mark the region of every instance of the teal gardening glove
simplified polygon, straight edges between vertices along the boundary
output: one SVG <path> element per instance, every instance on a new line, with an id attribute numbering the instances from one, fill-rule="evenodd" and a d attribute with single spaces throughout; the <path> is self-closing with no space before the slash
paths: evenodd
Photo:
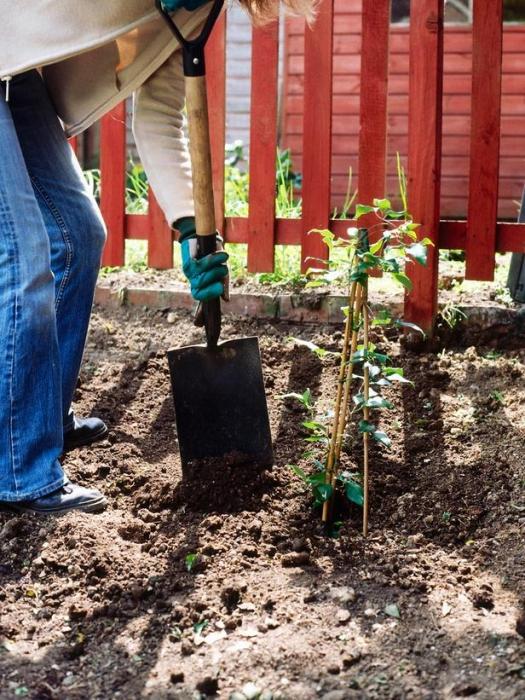
<path id="1" fill-rule="evenodd" d="M 185 217 L 175 222 L 175 227 L 180 233 L 179 242 L 181 246 L 182 265 L 183 271 L 189 282 L 193 298 L 200 302 L 207 301 L 221 296 L 228 301 L 228 288 L 227 284 L 228 270 L 226 263 L 229 256 L 223 249 L 222 240 L 217 233 L 217 252 L 197 260 L 197 237 L 195 229 L 195 221 L 193 217 Z"/>
<path id="2" fill-rule="evenodd" d="M 210 0 L 162 0 L 162 4 L 165 10 L 171 12 L 175 11 L 179 9 L 184 9 L 190 11 L 197 9 L 204 4 Z"/>

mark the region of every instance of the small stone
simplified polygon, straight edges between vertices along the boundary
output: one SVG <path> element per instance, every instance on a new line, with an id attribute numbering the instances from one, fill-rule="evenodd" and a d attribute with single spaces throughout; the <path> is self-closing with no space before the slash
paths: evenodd
<path id="1" fill-rule="evenodd" d="M 243 693 L 238 691 L 235 691 L 229 695 L 229 700 L 246 700 L 246 696 Z"/>
<path id="2" fill-rule="evenodd" d="M 274 629 L 278 628 L 280 624 L 278 621 L 271 617 L 267 617 L 264 622 L 264 623 L 268 628 L 269 629 Z"/>
<path id="3" fill-rule="evenodd" d="M 174 312 L 169 312 L 166 319 L 168 324 L 175 324 L 177 321 L 177 314 Z"/>
<path id="4" fill-rule="evenodd" d="M 181 654 L 184 656 L 188 656 L 194 653 L 194 649 L 193 646 L 190 641 L 186 639 L 182 641 L 181 646 Z"/>
<path id="5" fill-rule="evenodd" d="M 62 680 L 62 685 L 67 687 L 72 685 L 76 682 L 76 678 L 75 676 L 71 674 L 72 675 L 68 675 Z"/>
<path id="6" fill-rule="evenodd" d="M 344 670 L 349 668 L 354 664 L 358 662 L 362 657 L 361 653 L 360 652 L 356 652 L 351 655 L 352 656 L 347 656 L 342 659 L 343 666 Z"/>
<path id="7" fill-rule="evenodd" d="M 304 566 L 311 564 L 310 555 L 306 552 L 289 552 L 291 553 L 284 554 L 281 561 L 283 567 L 289 568 L 293 567 Z"/>
<path id="8" fill-rule="evenodd" d="M 176 684 L 183 683 L 185 677 L 183 672 L 182 671 L 178 671 L 176 672 L 172 672 L 170 675 L 170 679 L 171 683 Z"/>
<path id="9" fill-rule="evenodd" d="M 339 625 L 343 625 L 349 622 L 349 621 L 351 617 L 351 613 L 347 610 L 339 610 L 336 616 L 337 622 Z"/>
<path id="10" fill-rule="evenodd" d="M 356 601 L 357 595 L 354 589 L 350 587 L 334 587 L 329 590 L 328 594 L 331 599 L 336 601 L 343 605 L 347 605 Z"/>
<path id="11" fill-rule="evenodd" d="M 249 700 L 255 700 L 259 697 L 261 693 L 261 689 L 255 684 L 251 682 L 247 682 L 242 688 L 242 692 L 245 697 Z"/>
<path id="12" fill-rule="evenodd" d="M 251 603 L 243 603 L 238 605 L 238 610 L 244 612 L 255 612 L 255 605 Z"/>
<path id="13" fill-rule="evenodd" d="M 338 675 L 340 672 L 340 666 L 337 664 L 332 664 L 327 667 L 327 672 L 332 675 Z"/>
<path id="14" fill-rule="evenodd" d="M 374 609 L 370 608 L 366 608 L 364 611 L 364 616 L 369 618 L 374 617 L 376 616 L 376 612 Z"/>
<path id="15" fill-rule="evenodd" d="M 302 552 L 307 550 L 307 545 L 306 541 L 302 538 L 296 538 L 292 540 L 292 548 L 294 552 Z"/>

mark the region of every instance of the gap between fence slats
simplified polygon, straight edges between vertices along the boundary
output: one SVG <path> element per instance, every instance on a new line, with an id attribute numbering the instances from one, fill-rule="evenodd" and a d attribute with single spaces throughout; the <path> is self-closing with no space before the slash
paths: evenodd
<path id="1" fill-rule="evenodd" d="M 224 227 L 225 205 L 224 161 L 225 147 L 226 109 L 226 13 L 223 12 L 214 28 L 206 46 L 205 55 L 207 71 L 208 100 L 212 162 L 214 189 L 215 215 L 217 229 L 222 232 Z"/>
<path id="2" fill-rule="evenodd" d="M 417 324 L 427 333 L 431 332 L 437 309 L 438 277 L 438 251 L 440 216 L 440 195 L 443 73 L 443 0 L 421 0 L 417 3 L 412 3 L 410 31 L 410 92 L 408 186 L 409 207 L 415 221 L 421 224 L 420 235 L 430 238 L 437 246 L 429 246 L 427 267 L 408 263 L 407 271 L 412 280 L 413 288 L 406 298 L 405 318 Z"/>
<path id="3" fill-rule="evenodd" d="M 108 237 L 104 251 L 102 262 L 102 266 L 123 266 L 125 259 L 125 196 L 126 174 L 126 102 L 122 102 L 103 118 L 101 122 L 100 139 L 101 200 L 101 209 L 108 231 Z"/>
<path id="4" fill-rule="evenodd" d="M 310 230 L 316 228 L 324 229 L 329 226 L 331 191 L 332 103 L 333 17 L 333 0 L 322 0 L 319 6 L 319 12 L 315 27 L 305 29 L 303 157 L 303 225 L 301 265 L 303 271 L 312 266 L 319 266 L 319 263 L 308 258 L 327 258 L 327 249 L 318 235 L 309 235 Z"/>
<path id="5" fill-rule="evenodd" d="M 363 0 L 360 105 L 358 202 L 362 204 L 373 205 L 373 198 L 383 198 L 386 194 L 387 122 L 389 46 L 391 0 Z M 377 239 L 377 231 L 374 227 L 379 221 L 378 217 L 373 213 L 359 220 L 359 225 L 369 229 L 371 242 Z"/>
<path id="6" fill-rule="evenodd" d="M 470 178 L 466 250 L 466 279 L 493 280 L 494 274 L 498 201 L 501 118 L 501 89 L 503 24 L 502 20 L 503 4 L 500 0 L 475 0 L 473 22 L 473 55 Z"/>
<path id="7" fill-rule="evenodd" d="M 253 29 L 251 79 L 250 142 L 249 171 L 250 175 L 249 198 L 248 271 L 253 272 L 271 272 L 274 268 L 274 246 L 275 196 L 276 182 L 275 171 L 277 140 L 277 105 L 278 85 L 279 29 L 278 21 L 271 25 Z"/>

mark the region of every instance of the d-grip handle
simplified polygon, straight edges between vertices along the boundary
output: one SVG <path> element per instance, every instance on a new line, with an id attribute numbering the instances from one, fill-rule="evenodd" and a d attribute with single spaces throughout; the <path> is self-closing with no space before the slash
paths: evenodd
<path id="1" fill-rule="evenodd" d="M 191 160 L 196 230 L 198 238 L 198 256 L 202 257 L 216 251 L 216 228 L 214 204 L 210 139 L 204 53 L 205 44 L 224 4 L 224 0 L 215 0 L 200 35 L 194 39 L 188 40 L 184 38 L 168 12 L 164 10 L 161 0 L 156 0 L 156 5 L 170 28 L 182 47 L 185 79 L 186 106 L 188 123 L 190 156 Z M 216 346 L 221 332 L 221 312 L 220 299 L 213 299 L 202 304 L 207 343 L 210 348 Z"/>

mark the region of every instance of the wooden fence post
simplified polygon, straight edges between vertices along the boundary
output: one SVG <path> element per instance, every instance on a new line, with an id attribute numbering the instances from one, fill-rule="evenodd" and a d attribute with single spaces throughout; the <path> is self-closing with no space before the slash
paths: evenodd
<path id="1" fill-rule="evenodd" d="M 502 0 L 475 0 L 473 20 L 473 58 L 471 136 L 469 194 L 466 249 L 466 279 L 493 280 L 496 248 L 496 229 L 498 208 L 501 117 L 503 6 Z"/>
<path id="2" fill-rule="evenodd" d="M 333 0 L 321 0 L 317 20 L 314 27 L 305 30 L 304 87 L 303 168 L 303 211 L 302 216 L 303 228 L 302 239 L 301 268 L 303 272 L 313 266 L 319 267 L 320 263 L 308 258 L 327 258 L 327 248 L 319 236 L 309 234 L 309 230 L 328 228 L 330 219 L 331 193 L 332 127 L 333 26 L 334 16 Z"/>
<path id="3" fill-rule="evenodd" d="M 359 167 L 358 199 L 361 204 L 372 205 L 374 198 L 383 198 L 386 194 L 387 119 L 390 21 L 391 0 L 363 0 L 362 23 L 361 75 L 360 106 Z M 379 221 L 374 213 L 359 220 L 359 225 L 372 229 L 370 240 L 375 241 L 375 233 L 372 227 Z"/>
<path id="4" fill-rule="evenodd" d="M 253 272 L 272 272 L 274 268 L 275 236 L 275 207 L 277 131 L 278 63 L 279 35 L 279 24 L 276 22 L 268 27 L 254 28 L 252 38 L 250 145 L 249 169 L 250 175 L 249 198 L 248 245 L 248 271 Z"/>
<path id="5" fill-rule="evenodd" d="M 428 334 L 432 333 L 437 312 L 440 206 L 443 71 L 443 41 L 444 21 L 442 0 L 421 0 L 411 5 L 410 31 L 409 148 L 408 171 L 408 203 L 415 222 L 420 223 L 419 235 L 430 238 L 436 245 L 429 248 L 427 268 L 414 264 L 408 264 L 407 272 L 413 283 L 413 290 L 406 295 L 405 318 L 417 324 Z"/>
<path id="6" fill-rule="evenodd" d="M 102 265 L 112 267 L 125 265 L 125 208 L 126 164 L 126 105 L 123 101 L 101 120 L 100 147 L 101 193 L 101 209 L 108 231 L 108 238 L 103 254 Z"/>
<path id="7" fill-rule="evenodd" d="M 171 227 L 167 222 L 163 212 L 158 204 L 153 192 L 152 188 L 150 188 L 148 198 L 148 221 L 149 225 L 148 236 L 148 266 L 157 269 L 169 269 L 173 267 L 173 233 Z"/>

